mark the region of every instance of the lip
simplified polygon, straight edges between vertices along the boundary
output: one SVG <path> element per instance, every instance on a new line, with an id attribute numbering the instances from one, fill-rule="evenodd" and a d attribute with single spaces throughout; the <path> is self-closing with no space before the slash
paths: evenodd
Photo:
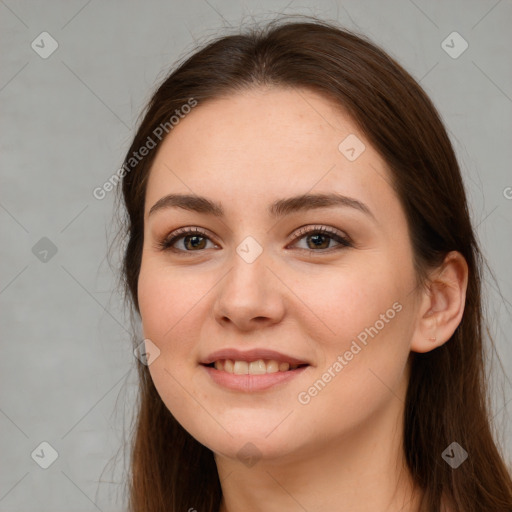
<path id="1" fill-rule="evenodd" d="M 308 361 L 299 359 L 295 357 L 275 351 L 267 349 L 255 349 L 244 351 L 232 348 L 228 348 L 213 352 L 204 359 L 200 361 L 200 364 L 207 365 L 219 360 L 230 359 L 234 361 L 255 361 L 260 359 L 267 360 L 274 360 L 280 363 L 283 362 L 287 362 L 291 365 L 295 364 L 304 365 L 312 365 Z"/>
<path id="2" fill-rule="evenodd" d="M 296 378 L 309 368 L 309 366 L 303 366 L 294 370 L 256 375 L 246 374 L 239 375 L 221 371 L 211 367 L 202 365 L 202 367 L 208 374 L 211 379 L 219 386 L 230 389 L 239 391 L 250 392 L 263 391 L 279 384 L 282 384 Z"/>

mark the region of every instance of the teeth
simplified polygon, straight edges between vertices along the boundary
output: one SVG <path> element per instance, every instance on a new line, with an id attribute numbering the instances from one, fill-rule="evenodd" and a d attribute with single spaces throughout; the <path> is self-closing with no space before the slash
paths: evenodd
<path id="1" fill-rule="evenodd" d="M 261 375 L 267 373 L 271 373 L 282 372 L 296 369 L 299 365 L 295 364 L 291 365 L 285 361 L 280 363 L 274 360 L 266 360 L 260 359 L 252 362 L 242 361 L 235 361 L 227 359 L 228 360 L 219 360 L 214 363 L 215 369 L 229 373 L 241 375 L 247 374 L 256 375 Z"/>
<path id="2" fill-rule="evenodd" d="M 245 361 L 235 361 L 234 364 L 234 374 L 248 374 L 249 372 L 249 366 L 247 362 Z"/>
<path id="3" fill-rule="evenodd" d="M 253 374 L 265 374 L 267 371 L 266 365 L 264 361 L 260 359 L 256 361 L 250 362 L 249 366 L 248 373 Z"/>
<path id="4" fill-rule="evenodd" d="M 279 364 L 278 362 L 274 360 L 271 360 L 267 362 L 267 373 L 275 373 L 279 371 Z"/>

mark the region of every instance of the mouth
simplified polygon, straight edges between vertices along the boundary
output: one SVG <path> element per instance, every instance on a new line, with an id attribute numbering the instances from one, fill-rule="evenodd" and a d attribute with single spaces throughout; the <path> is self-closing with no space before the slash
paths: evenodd
<path id="1" fill-rule="evenodd" d="M 311 366 L 310 362 L 296 357 L 265 348 L 257 348 L 243 351 L 236 348 L 225 348 L 212 353 L 198 363 L 202 366 L 213 383 L 221 388 L 245 393 L 250 392 L 262 392 L 266 390 L 280 389 L 288 383 L 296 379 Z"/>
<path id="2" fill-rule="evenodd" d="M 218 350 L 200 361 L 199 365 L 203 367 L 213 384 L 223 389 L 242 392 L 255 392 L 281 388 L 301 375 L 312 366 L 312 362 L 265 348 L 255 348 L 251 350 L 240 350 L 234 347 Z"/>
<path id="3" fill-rule="evenodd" d="M 310 366 L 306 363 L 293 363 L 271 359 L 259 359 L 251 361 L 227 359 L 219 359 L 208 364 L 204 364 L 202 365 L 216 370 L 220 372 L 237 375 L 262 375 L 293 371 L 305 367 Z"/>

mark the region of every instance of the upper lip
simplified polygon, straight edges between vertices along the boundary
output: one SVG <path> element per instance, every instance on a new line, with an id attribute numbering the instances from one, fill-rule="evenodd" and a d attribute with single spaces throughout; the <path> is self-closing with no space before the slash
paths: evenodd
<path id="1" fill-rule="evenodd" d="M 286 362 L 292 364 L 309 364 L 308 362 L 288 355 L 267 349 L 255 349 L 244 351 L 232 348 L 226 348 L 211 353 L 207 357 L 200 361 L 201 364 L 207 365 L 216 361 L 229 359 L 236 361 L 255 361 L 260 359 L 267 360 L 274 360 L 278 362 Z"/>

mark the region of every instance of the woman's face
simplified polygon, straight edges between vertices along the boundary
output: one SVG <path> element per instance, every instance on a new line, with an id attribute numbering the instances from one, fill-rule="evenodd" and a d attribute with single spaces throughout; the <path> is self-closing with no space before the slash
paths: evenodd
<path id="1" fill-rule="evenodd" d="M 144 335 L 161 351 L 148 368 L 164 404 L 191 435 L 215 452 L 236 458 L 251 450 L 259 457 L 298 457 L 313 453 L 376 422 L 387 412 L 403 404 L 396 398 L 405 390 L 410 342 L 417 314 L 417 289 L 405 214 L 391 185 L 391 176 L 384 163 L 351 119 L 321 96 L 307 90 L 258 89 L 198 105 L 172 131 L 160 147 L 150 173 L 145 204 L 144 242 L 138 292 Z M 162 200 L 169 195 L 193 196 L 194 200 Z M 176 234 L 166 250 L 157 245 Z"/>

